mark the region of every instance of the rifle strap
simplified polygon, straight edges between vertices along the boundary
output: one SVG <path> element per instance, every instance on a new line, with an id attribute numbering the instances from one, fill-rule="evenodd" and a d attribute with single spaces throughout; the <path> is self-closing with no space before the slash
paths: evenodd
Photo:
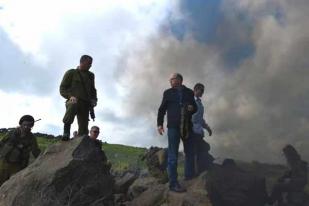
<path id="1" fill-rule="evenodd" d="M 80 69 L 76 69 L 78 74 L 79 74 L 80 79 L 84 90 L 87 96 L 88 101 L 90 102 L 89 96 L 90 96 L 88 92 L 87 91 L 86 87 L 85 86 L 84 79 L 83 79 L 81 74 L 79 70 Z"/>

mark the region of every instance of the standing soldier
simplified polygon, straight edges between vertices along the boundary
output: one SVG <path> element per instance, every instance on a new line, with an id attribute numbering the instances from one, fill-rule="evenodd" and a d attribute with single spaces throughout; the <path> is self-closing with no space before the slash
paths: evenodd
<path id="1" fill-rule="evenodd" d="M 88 130 L 89 112 L 96 106 L 97 102 L 97 93 L 95 87 L 95 75 L 91 72 L 89 70 L 92 65 L 92 57 L 87 55 L 83 55 L 80 59 L 80 65 L 75 69 L 71 69 L 66 72 L 64 76 L 60 85 L 60 93 L 66 100 L 66 112 L 63 119 L 64 127 L 63 137 L 62 140 L 67 142 L 70 138 L 70 129 L 76 114 L 78 122 L 78 135 L 88 135 Z"/>
<path id="2" fill-rule="evenodd" d="M 38 147 L 37 141 L 31 132 L 31 130 L 34 125 L 34 118 L 29 115 L 25 115 L 20 118 L 19 124 L 20 126 L 15 129 L 11 131 L 1 140 L 0 145 L 0 186 L 8 179 L 14 174 L 21 170 L 27 166 L 29 162 L 30 152 L 32 152 L 33 156 L 36 157 L 40 154 L 41 151 Z"/>

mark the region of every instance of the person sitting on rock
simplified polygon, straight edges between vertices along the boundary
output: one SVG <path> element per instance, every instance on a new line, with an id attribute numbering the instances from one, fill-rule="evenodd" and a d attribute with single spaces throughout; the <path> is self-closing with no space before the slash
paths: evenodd
<path id="1" fill-rule="evenodd" d="M 14 174 L 28 166 L 30 155 L 31 151 L 34 157 L 38 157 L 41 151 L 38 146 L 37 140 L 31 132 L 31 130 L 34 125 L 34 118 L 30 115 L 23 115 L 19 121 L 19 126 L 6 134 L 0 143 L 0 186 Z"/>
<path id="2" fill-rule="evenodd" d="M 102 150 L 102 141 L 98 140 L 98 137 L 100 133 L 100 128 L 97 126 L 92 126 L 89 133 L 89 136 L 88 136 L 96 145 L 98 149 L 98 150 Z M 106 165 L 109 167 L 111 167 L 111 163 L 110 161 L 106 159 Z"/>
<path id="3" fill-rule="evenodd" d="M 75 131 L 73 133 L 73 138 L 74 138 L 78 137 L 78 133 L 79 132 Z"/>
<path id="4" fill-rule="evenodd" d="M 288 165 L 290 169 L 281 177 L 279 178 L 277 183 L 275 184 L 270 197 L 269 203 L 272 204 L 276 202 L 280 205 L 283 201 L 283 193 L 287 193 L 287 201 L 292 204 L 299 205 L 303 205 L 304 197 L 305 197 L 304 192 L 305 185 L 307 184 L 307 162 L 303 161 L 298 153 L 294 147 L 290 145 L 288 145 L 283 148 L 283 152 L 286 159 Z"/>

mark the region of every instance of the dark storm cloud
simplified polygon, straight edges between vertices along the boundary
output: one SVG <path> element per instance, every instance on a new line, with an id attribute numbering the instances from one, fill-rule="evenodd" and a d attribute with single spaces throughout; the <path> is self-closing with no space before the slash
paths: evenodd
<path id="1" fill-rule="evenodd" d="M 196 29 L 203 21 L 204 15 L 184 15 L 183 38 L 173 34 L 165 32 L 149 39 L 149 43 L 136 49 L 123 57 L 119 64 L 122 84 L 129 92 L 127 100 L 127 113 L 142 116 L 152 120 L 154 128 L 157 110 L 162 97 L 163 90 L 169 87 L 168 80 L 169 74 L 173 72 L 183 73 L 185 85 L 191 87 L 197 82 L 206 83 L 206 117 L 214 131 L 214 136 L 206 139 L 212 143 L 212 152 L 219 157 L 232 157 L 245 160 L 282 161 L 281 148 L 288 143 L 295 145 L 306 159 L 309 159 L 308 145 L 309 121 L 309 110 L 307 109 L 309 101 L 309 64 L 307 56 L 309 49 L 308 10 L 309 2 L 299 0 L 292 3 L 284 1 L 265 1 L 259 2 L 226 0 L 221 2 L 218 10 L 220 19 L 214 23 L 212 40 L 203 41 L 197 33 L 203 36 L 207 36 L 205 30 L 190 29 L 191 25 L 196 23 Z M 194 7 L 198 13 L 204 11 L 200 7 L 187 5 L 186 8 L 193 13 Z M 184 13 L 183 6 L 185 1 L 181 1 L 180 5 Z"/>

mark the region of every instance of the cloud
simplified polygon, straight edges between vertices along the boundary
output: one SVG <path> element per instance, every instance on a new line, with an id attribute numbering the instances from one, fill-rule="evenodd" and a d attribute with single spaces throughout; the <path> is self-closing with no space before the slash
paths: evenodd
<path id="1" fill-rule="evenodd" d="M 99 100 L 98 105 L 95 109 L 98 117 L 95 122 L 90 122 L 90 126 L 94 124 L 102 125 L 103 131 L 109 141 L 116 143 L 128 143 L 141 146 L 146 145 L 151 145 L 145 134 L 153 134 L 153 127 L 138 128 L 135 124 L 143 124 L 142 120 L 136 118 L 137 123 L 123 116 L 122 104 L 124 91 L 118 84 L 117 74 L 115 72 L 118 60 L 127 49 L 132 46 L 142 44 L 146 38 L 156 32 L 160 23 L 165 17 L 170 3 L 163 1 L 131 1 L 125 2 L 121 1 L 105 2 L 94 0 L 86 2 L 82 1 L 44 1 L 30 0 L 25 3 L 13 0 L 4 3 L 0 15 L 0 38 L 1 44 L 0 71 L 1 91 L 3 96 L 1 106 L 0 113 L 9 115 L 6 111 L 10 111 L 10 120 L 0 118 L 0 124 L 4 127 L 14 126 L 20 115 L 26 113 L 35 114 L 43 118 L 34 129 L 43 132 L 52 133 L 56 135 L 61 134 L 62 122 L 62 117 L 64 113 L 64 100 L 59 94 L 58 90 L 61 79 L 65 71 L 78 65 L 80 56 L 84 54 L 90 54 L 94 59 L 92 70 L 96 76 L 96 84 Z M 99 114 L 106 110 L 113 112 L 120 122 L 114 122 L 112 117 Z M 50 100 L 48 104 L 40 102 L 41 98 Z M 73 126 L 72 131 L 76 129 L 76 121 Z M 6 106 L 10 106 L 10 110 L 6 110 Z M 15 100 L 21 103 L 16 105 Z"/>
<path id="2" fill-rule="evenodd" d="M 247 0 L 193 1 L 184 0 L 166 1 L 121 1 L 105 2 L 94 0 L 85 4 L 81 1 L 56 1 L 44 2 L 33 0 L 22 3 L 13 0 L 1 5 L 0 17 L 0 75 L 1 115 L 9 118 L 9 120 L 2 118 L 0 122 L 3 127 L 14 125 L 22 114 L 30 113 L 43 119 L 35 127 L 41 132 L 47 131 L 58 135 L 61 131 L 64 108 L 63 100 L 58 93 L 58 87 L 65 70 L 77 66 L 79 58 L 82 54 L 91 54 L 94 58 L 92 71 L 96 74 L 96 82 L 99 98 L 96 122 L 91 122 L 90 126 L 97 123 L 102 129 L 102 138 L 110 142 L 141 146 L 166 145 L 166 135 L 159 139 L 156 130 L 156 115 L 164 89 L 169 87 L 168 76 L 173 72 L 183 73 L 185 86 L 192 87 L 197 81 L 207 85 L 204 100 L 206 107 L 206 118 L 214 131 L 214 136 L 206 139 L 212 144 L 212 152 L 217 157 L 233 157 L 238 159 L 277 162 L 283 160 L 280 151 L 283 145 L 289 143 L 294 144 L 305 158 L 309 159 L 307 135 L 309 131 L 308 91 L 309 63 L 306 55 L 309 51 L 308 4 L 306 0 L 287 1 L 271 0 L 251 1 Z"/>
<path id="3" fill-rule="evenodd" d="M 38 93 L 42 95 L 47 95 L 51 89 L 53 85 L 51 84 L 54 80 L 52 74 L 51 76 L 51 71 L 45 70 L 36 62 L 33 56 L 25 54 L 10 40 L 5 32 L 0 28 L 0 39 L 1 45 L 0 52 L 1 50 L 0 60 L 0 78 L 1 84 L 0 89 L 8 92 L 13 91 L 20 91 L 30 93 Z"/>
<path id="4" fill-rule="evenodd" d="M 203 16 L 187 14 L 203 11 L 204 7 L 211 7 L 207 3 L 180 1 L 180 5 L 182 9 L 178 9 L 182 15 L 177 14 L 184 23 L 182 37 L 169 30 L 163 25 L 161 32 L 151 38 L 145 43 L 125 54 L 119 64 L 119 69 L 121 73 L 120 80 L 128 94 L 124 104 L 128 114 L 140 116 L 155 120 L 157 109 L 161 101 L 163 90 L 169 87 L 168 80 L 169 73 L 178 72 L 184 74 L 184 83 L 191 88 L 197 82 L 202 82 L 206 84 L 206 97 L 203 101 L 206 105 L 206 118 L 214 130 L 214 136 L 206 139 L 212 144 L 212 152 L 218 157 L 232 157 L 245 160 L 258 160 L 266 162 L 278 162 L 283 161 L 280 150 L 284 145 L 289 143 L 295 145 L 305 159 L 309 159 L 307 135 L 308 131 L 309 110 L 307 108 L 309 101 L 308 91 L 309 63 L 306 55 L 309 51 L 308 13 L 305 8 L 309 6 L 307 2 L 300 0 L 291 3 L 287 1 L 263 1 L 256 3 L 249 1 L 240 1 L 224 0 L 217 8 L 218 13 L 212 17 L 218 18 L 210 31 L 203 23 Z M 211 33 L 212 38 L 200 39 L 208 35 L 205 29 Z M 166 22 L 170 22 L 172 18 L 168 18 Z"/>

